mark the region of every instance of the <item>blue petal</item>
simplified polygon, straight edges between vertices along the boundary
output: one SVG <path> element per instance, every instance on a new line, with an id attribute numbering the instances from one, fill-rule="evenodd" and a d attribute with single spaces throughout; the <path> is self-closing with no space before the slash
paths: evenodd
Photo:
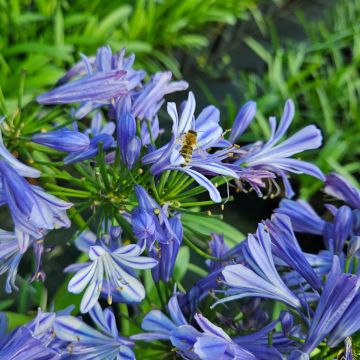
<path id="1" fill-rule="evenodd" d="M 160 311 L 158 310 L 152 310 L 145 316 L 142 322 L 141 326 L 143 330 L 154 332 L 157 332 L 165 334 L 168 336 L 172 330 L 176 329 L 176 325 L 166 316 Z"/>
<path id="2" fill-rule="evenodd" d="M 232 127 L 230 135 L 229 140 L 231 143 L 235 143 L 248 127 L 253 119 L 255 115 L 256 111 L 256 104 L 254 101 L 250 101 L 245 104 L 242 107 L 238 113 L 234 121 L 234 123 Z"/>
<path id="3" fill-rule="evenodd" d="M 211 199 L 215 202 L 221 202 L 221 196 L 214 184 L 203 175 L 196 171 L 191 169 L 190 169 L 185 168 L 181 170 L 186 173 L 192 177 L 196 182 L 207 190 L 208 190 Z"/>
<path id="4" fill-rule="evenodd" d="M 100 72 L 86 76 L 80 79 L 58 87 L 48 92 L 37 97 L 37 101 L 41 104 L 59 104 L 89 101 L 108 101 L 117 96 L 124 94 L 128 91 L 128 85 L 127 81 L 122 80 L 127 72 L 120 70 L 114 70 L 107 72 Z"/>

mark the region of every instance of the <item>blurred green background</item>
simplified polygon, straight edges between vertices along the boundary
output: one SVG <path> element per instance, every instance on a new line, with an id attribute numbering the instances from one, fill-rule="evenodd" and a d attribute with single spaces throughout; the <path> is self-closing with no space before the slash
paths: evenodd
<path id="1" fill-rule="evenodd" d="M 190 88 L 197 94 L 198 110 L 211 102 L 221 109 L 224 126 L 229 128 L 241 104 L 250 99 L 257 101 L 258 112 L 249 132 L 243 138 L 243 142 L 264 139 L 269 135 L 268 115 L 280 116 L 285 99 L 291 98 L 296 102 L 297 114 L 289 133 L 314 122 L 323 130 L 324 144 L 321 149 L 304 154 L 304 158 L 317 164 L 324 172 L 337 171 L 358 186 L 360 162 L 360 0 L 316 1 L 274 0 L 270 1 L 240 0 L 118 0 L 114 1 L 86 0 L 0 0 L 0 113 L 12 113 L 16 110 L 19 92 L 24 94 L 23 103 L 30 102 L 41 92 L 52 87 L 70 66 L 79 60 L 79 53 L 94 54 L 97 47 L 108 43 L 115 52 L 124 47 L 136 54 L 136 67 L 145 69 L 149 73 L 170 68 L 176 78 L 183 78 L 190 82 Z M 240 194 L 225 213 L 226 220 L 240 226 L 243 233 L 254 230 L 257 222 L 270 215 L 278 200 L 260 200 L 254 194 Z M 42 284 L 28 285 L 24 282 L 17 297 L 0 295 L 0 310 L 11 307 L 22 313 L 45 299 L 38 299 L 43 296 Z M 71 232 L 59 231 L 54 243 L 63 243 L 45 259 L 48 278 L 52 279 L 78 254 L 74 248 L 63 245 Z M 311 199 L 316 208 L 321 183 L 308 176 L 293 177 L 300 196 Z M 55 290 L 57 283 L 46 284 L 50 292 Z"/>

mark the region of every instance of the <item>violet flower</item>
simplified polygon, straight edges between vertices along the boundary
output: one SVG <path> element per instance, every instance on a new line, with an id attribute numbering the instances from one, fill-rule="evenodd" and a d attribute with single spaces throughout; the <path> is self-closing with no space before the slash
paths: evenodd
<path id="1" fill-rule="evenodd" d="M 360 209 L 360 190 L 355 187 L 349 183 L 346 179 L 339 175 L 335 173 L 330 173 L 326 178 L 325 188 L 325 192 L 330 195 L 345 202 L 354 209 Z"/>
<path id="2" fill-rule="evenodd" d="M 89 248 L 89 257 L 91 261 L 83 264 L 75 264 L 68 267 L 65 271 L 70 272 L 76 271 L 76 273 L 69 283 L 68 290 L 73 293 L 79 294 L 86 288 L 80 306 L 81 312 L 86 313 L 92 308 L 99 299 L 102 289 L 106 290 L 109 304 L 111 304 L 113 299 L 112 293 L 119 293 L 122 302 L 131 303 L 137 303 L 142 301 L 145 296 L 145 290 L 142 284 L 136 278 L 133 269 L 150 269 L 157 265 L 157 261 L 149 257 L 140 256 L 143 251 L 139 246 L 134 244 L 117 247 L 111 244 L 107 244 L 102 240 Z"/>
<path id="3" fill-rule="evenodd" d="M 268 298 L 280 301 L 296 309 L 300 310 L 302 305 L 299 298 L 287 287 L 277 271 L 275 267 L 274 261 L 271 250 L 271 241 L 269 233 L 265 231 L 264 226 L 259 224 L 256 237 L 250 234 L 247 241 L 247 245 L 244 250 L 246 260 L 250 268 L 240 264 L 226 266 L 222 273 L 224 279 L 224 283 L 229 289 L 225 291 L 226 297 L 216 302 L 212 307 L 218 304 L 246 297 L 259 297 Z"/>
<path id="4" fill-rule="evenodd" d="M 89 101 L 94 102 L 108 102 L 112 99 L 125 94 L 128 92 L 128 82 L 124 79 L 127 71 L 119 70 L 112 70 L 106 72 L 90 73 L 82 78 L 60 86 L 48 92 L 37 97 L 37 101 L 41 104 L 64 104 Z"/>
<path id="5" fill-rule="evenodd" d="M 278 257 L 294 270 L 298 272 L 315 290 L 321 290 L 321 284 L 316 274 L 307 260 L 296 239 L 291 224 L 290 220 L 286 215 L 278 214 L 272 215 L 271 221 L 265 221 L 265 225 L 269 230 L 272 242 L 272 250 L 274 255 Z"/>
<path id="6" fill-rule="evenodd" d="M 310 125 L 302 129 L 283 142 L 279 144 L 280 140 L 284 136 L 290 125 L 293 119 L 294 113 L 294 105 L 292 101 L 288 100 L 285 105 L 283 115 L 278 126 L 274 117 L 270 118 L 271 135 L 266 144 L 262 145 L 247 146 L 245 150 L 239 149 L 240 158 L 233 163 L 246 168 L 267 170 L 281 177 L 285 187 L 285 192 L 287 197 L 292 197 L 294 193 L 286 175 L 290 172 L 295 173 L 305 173 L 325 181 L 325 178 L 319 168 L 314 165 L 304 161 L 296 159 L 290 157 L 305 150 L 315 149 L 321 146 L 322 138 L 320 131 L 314 125 Z"/>
<path id="7" fill-rule="evenodd" d="M 78 131 L 71 130 L 67 128 L 41 133 L 32 136 L 32 141 L 39 144 L 61 151 L 68 152 L 75 152 L 87 150 L 90 144 L 90 140 L 88 136 Z"/>
<path id="8" fill-rule="evenodd" d="M 68 354 L 71 359 L 88 360 L 93 359 L 116 360 L 114 359 L 134 360 L 135 356 L 132 350 L 133 342 L 119 335 L 114 314 L 110 309 L 102 310 L 98 302 L 89 312 L 91 318 L 99 330 L 94 329 L 81 320 L 73 316 L 68 315 L 58 316 L 54 324 L 54 329 L 56 337 L 64 341 L 68 342 L 67 349 Z"/>
<path id="9" fill-rule="evenodd" d="M 141 142 L 140 138 L 136 134 L 136 124 L 134 116 L 129 112 L 125 112 L 121 114 L 117 114 L 117 140 L 123 162 L 127 167 L 130 170 L 134 164 L 138 159 L 140 155 L 141 146 Z"/>
<path id="10" fill-rule="evenodd" d="M 339 261 L 337 256 L 334 256 L 333 264 L 331 272 L 329 274 L 315 312 L 306 338 L 302 350 L 305 353 L 310 354 L 319 344 L 336 326 L 356 295 L 360 285 L 359 277 L 350 274 L 342 273 Z"/>
<path id="11" fill-rule="evenodd" d="M 172 276 L 176 259 L 179 251 L 183 236 L 183 231 L 182 224 L 180 220 L 180 215 L 176 214 L 170 218 L 167 204 L 161 207 L 153 198 L 149 196 L 145 189 L 139 185 L 135 185 L 135 191 L 139 204 L 139 206 L 133 210 L 131 220 L 132 225 L 135 236 L 141 241 L 144 241 L 148 250 L 148 254 L 158 261 L 158 265 L 152 269 L 152 274 L 154 281 L 158 282 L 160 279 L 166 282 L 168 282 Z M 154 245 L 157 240 L 157 246 Z"/>
<path id="12" fill-rule="evenodd" d="M 21 176 L 4 160 L 0 160 L 0 175 L 3 191 L 3 202 L 8 205 L 16 228 L 21 231 L 38 239 L 42 238 L 46 232 L 55 228 L 70 226 L 70 221 L 66 214 L 66 209 L 70 208 L 72 204 L 59 199 L 52 195 L 46 193 L 42 188 L 30 184 Z"/>
<path id="13" fill-rule="evenodd" d="M 230 135 L 229 139 L 230 143 L 235 143 L 248 127 L 252 121 L 255 115 L 256 111 L 256 103 L 253 101 L 249 101 L 241 107 L 234 121 L 234 123 L 231 129 Z"/>
<path id="14" fill-rule="evenodd" d="M 223 159 L 227 158 L 230 151 L 228 148 L 218 151 L 213 154 L 209 154 L 206 150 L 212 147 L 218 146 L 220 140 L 223 132 L 219 124 L 219 112 L 214 106 L 206 107 L 194 121 L 195 103 L 195 99 L 191 91 L 189 93 L 188 100 L 183 108 L 179 119 L 175 104 L 173 103 L 168 103 L 168 113 L 173 120 L 172 135 L 171 141 L 166 145 L 145 155 L 142 159 L 144 164 L 152 164 L 151 171 L 155 176 L 166 170 L 176 170 L 181 171 L 189 175 L 200 185 L 207 189 L 211 198 L 215 202 L 220 202 L 221 198 L 220 194 L 216 187 L 204 174 L 222 175 L 237 178 L 237 174 L 226 165 L 222 163 Z M 182 145 L 182 137 L 191 129 L 197 133 L 196 145 L 193 150 L 191 158 L 187 164 L 180 152 Z"/>

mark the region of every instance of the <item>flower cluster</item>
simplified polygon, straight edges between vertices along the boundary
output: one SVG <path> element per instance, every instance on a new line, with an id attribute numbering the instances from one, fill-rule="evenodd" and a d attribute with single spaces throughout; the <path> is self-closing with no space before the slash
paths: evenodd
<path id="1" fill-rule="evenodd" d="M 317 166 L 293 156 L 322 146 L 321 131 L 311 124 L 284 139 L 295 115 L 293 101 L 287 100 L 279 123 L 274 116 L 269 118 L 270 138 L 244 144 L 242 136 L 255 118 L 257 104 L 250 100 L 240 110 L 230 130 L 221 128 L 219 109 L 211 105 L 197 111 L 195 95 L 190 90 L 181 106 L 169 101 L 164 109 L 165 96 L 188 88 L 186 81 L 173 81 L 170 71 L 160 72 L 148 77 L 145 72 L 134 68 L 134 55 L 125 56 L 125 50 L 114 54 L 109 47 L 101 47 L 95 57 L 84 57 L 59 80 L 55 88 L 37 98 L 42 110 L 27 118 L 5 117 L 0 124 L 2 135 L 0 143 L 0 201 L 8 210 L 12 230 L 0 230 L 0 274 L 6 275 L 5 288 L 9 293 L 25 282 L 18 270 L 21 260 L 33 249 L 34 271 L 30 279 L 44 281 L 43 257 L 52 249 L 50 233 L 55 229 L 68 228 L 66 245 L 75 244 L 81 255 L 78 259 L 71 258 L 63 272 L 72 273 L 60 289 L 70 293 L 74 306 L 61 311 L 53 311 L 63 306 L 56 295 L 48 308 L 45 295 L 39 295 L 41 308 L 34 319 L 8 332 L 6 315 L 0 312 L 0 359 L 130 359 L 152 357 L 164 358 L 173 351 L 181 358 L 214 360 L 225 359 L 251 360 L 284 359 L 295 360 L 344 358 L 350 360 L 355 352 L 360 330 L 360 191 L 337 173 L 324 175 Z M 244 192 L 253 191 L 262 198 L 284 196 L 271 218 L 259 222 L 257 229 L 245 238 L 205 207 L 234 200 L 231 188 Z M 324 205 L 328 214 L 322 218 L 305 200 L 292 200 L 295 194 L 288 177 L 294 174 L 306 174 L 325 182 L 324 192 L 337 201 Z M 323 249 L 317 255 L 303 251 L 298 240 L 299 234 L 309 234 L 323 241 Z M 34 109 L 31 102 L 25 115 Z M 228 194 L 221 195 L 223 184 Z"/>

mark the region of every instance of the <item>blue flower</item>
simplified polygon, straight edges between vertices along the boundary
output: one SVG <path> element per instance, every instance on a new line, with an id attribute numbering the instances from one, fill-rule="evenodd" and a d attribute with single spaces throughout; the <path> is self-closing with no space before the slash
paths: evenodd
<path id="1" fill-rule="evenodd" d="M 195 314 L 194 318 L 203 332 L 196 330 L 193 326 L 189 325 L 184 316 L 179 305 L 178 298 L 179 294 L 175 292 L 169 301 L 168 308 L 171 320 L 159 310 L 151 310 L 144 318 L 142 324 L 142 328 L 150 333 L 136 334 L 131 337 L 132 340 L 142 340 L 146 341 L 163 340 L 170 340 L 173 346 L 175 346 L 177 352 L 185 358 L 194 359 L 206 359 L 211 360 L 220 359 L 256 359 L 256 357 L 248 351 L 236 344 L 223 330 L 212 323 L 200 314 Z"/>
<path id="2" fill-rule="evenodd" d="M 90 128 L 86 129 L 84 133 L 88 136 L 91 136 L 89 146 L 85 149 L 81 151 L 73 151 L 63 159 L 65 164 L 70 164 L 82 161 L 93 158 L 98 154 L 99 144 L 102 143 L 102 147 L 103 151 L 107 151 L 109 149 L 114 145 L 114 141 L 113 134 L 115 131 L 115 123 L 111 122 L 107 122 L 103 125 L 103 119 L 100 111 L 96 111 L 92 117 Z"/>
<path id="3" fill-rule="evenodd" d="M 355 187 L 349 183 L 346 179 L 339 175 L 334 173 L 330 173 L 332 174 L 327 175 L 326 180 L 325 192 L 330 195 L 345 202 L 354 209 L 360 209 L 360 190 Z"/>
<path id="4" fill-rule="evenodd" d="M 183 236 L 183 231 L 182 224 L 180 220 L 180 215 L 176 214 L 169 219 L 168 208 L 167 204 L 162 207 L 152 198 L 148 194 L 144 188 L 139 185 L 135 185 L 135 191 L 139 204 L 139 206 L 133 210 L 131 220 L 132 225 L 135 236 L 140 240 L 145 242 L 148 250 L 148 254 L 158 261 L 158 265 L 152 269 L 152 273 L 153 279 L 157 282 L 161 280 L 168 282 L 172 276 L 176 259 L 179 251 Z M 157 246 L 154 245 L 157 240 Z"/>
<path id="5" fill-rule="evenodd" d="M 287 197 L 292 197 L 294 193 L 286 176 L 287 172 L 308 174 L 325 181 L 325 178 L 321 171 L 314 165 L 301 160 L 290 158 L 292 156 L 305 150 L 315 149 L 321 146 L 322 138 L 320 131 L 314 125 L 310 125 L 299 131 L 283 142 L 279 144 L 280 139 L 284 136 L 293 119 L 294 113 L 294 105 L 292 101 L 288 100 L 285 105 L 283 115 L 278 127 L 274 117 L 270 117 L 271 136 L 265 145 L 254 144 L 253 146 L 247 146 L 244 151 L 241 147 L 238 151 L 241 155 L 239 159 L 233 163 L 246 168 L 260 169 L 269 171 L 281 177 L 284 183 Z"/>
<path id="6" fill-rule="evenodd" d="M 129 245 L 112 248 L 107 245 L 102 241 L 97 245 L 91 246 L 89 250 L 89 257 L 91 261 L 86 263 L 73 265 L 67 268 L 66 271 L 76 271 L 76 273 L 69 283 L 68 290 L 73 293 L 80 293 L 87 288 L 83 296 L 80 307 L 82 313 L 88 312 L 97 302 L 103 288 L 106 289 L 108 301 L 111 305 L 112 299 L 112 293 L 119 293 L 122 302 L 131 303 L 137 303 L 142 301 L 145 296 L 145 290 L 142 284 L 136 278 L 133 269 L 150 269 L 157 265 L 157 261 L 149 257 L 140 256 L 143 250 L 137 245 Z"/>
<path id="7" fill-rule="evenodd" d="M 74 152 L 68 155 L 64 159 L 64 164 L 71 164 L 77 162 L 83 161 L 95 157 L 98 153 L 99 148 L 99 144 L 102 143 L 102 149 L 105 151 L 109 149 L 113 145 L 114 141 L 113 137 L 111 135 L 104 133 L 98 135 L 93 137 L 90 141 L 89 147 L 84 151 Z"/>
<path id="8" fill-rule="evenodd" d="M 256 103 L 253 101 L 248 101 L 247 103 L 242 106 L 235 119 L 234 122 L 233 126 L 232 126 L 230 135 L 229 140 L 231 143 L 235 143 L 248 127 L 252 121 L 255 115 L 256 111 Z"/>
<path id="9" fill-rule="evenodd" d="M 214 202 L 220 202 L 221 198 L 220 194 L 216 187 L 204 174 L 219 175 L 229 176 L 234 178 L 238 177 L 235 171 L 221 161 L 228 157 L 230 151 L 227 147 L 212 154 L 205 151 L 212 147 L 217 147 L 222 139 L 222 129 L 219 124 L 219 112 L 214 106 L 206 107 L 194 121 L 195 103 L 195 99 L 191 91 L 189 93 L 188 99 L 182 110 L 180 120 L 174 103 L 168 103 L 168 113 L 173 120 L 172 135 L 171 141 L 166 145 L 145 155 L 142 160 L 146 164 L 152 164 L 151 170 L 154 175 L 159 174 L 166 170 L 178 170 L 186 173 L 202 186 L 208 190 L 211 198 Z M 183 145 L 183 136 L 190 130 L 194 130 L 197 134 L 196 144 L 193 149 L 191 158 L 187 163 L 181 153 L 181 149 Z"/>
<path id="10" fill-rule="evenodd" d="M 158 248 L 154 248 L 148 253 L 153 257 L 158 260 L 158 265 L 152 269 L 152 274 L 154 281 L 158 282 L 159 280 L 163 280 L 165 282 L 169 282 L 172 278 L 175 264 L 182 240 L 183 236 L 183 230 L 181 221 L 179 215 L 169 219 L 169 224 L 172 230 L 170 234 L 167 230 L 166 233 L 169 240 L 167 244 L 159 243 Z"/>
<path id="11" fill-rule="evenodd" d="M 46 232 L 55 228 L 70 226 L 70 222 L 66 214 L 66 209 L 70 208 L 72 204 L 61 200 L 52 195 L 46 193 L 42 188 L 30 184 L 21 176 L 4 160 L 0 160 L 0 175 L 3 192 L 3 202 L 9 206 L 13 221 L 17 229 L 38 239 L 42 238 Z"/>
<path id="12" fill-rule="evenodd" d="M 4 338 L 4 337 L 7 332 L 8 325 L 8 321 L 6 315 L 4 313 L 0 312 L 0 338 Z"/>
<path id="13" fill-rule="evenodd" d="M 56 360 L 62 358 L 61 354 L 65 348 L 66 344 L 61 340 L 55 338 L 54 329 L 54 324 L 55 320 L 58 315 L 64 315 L 70 313 L 72 307 L 70 307 L 57 313 L 49 312 L 43 312 L 39 309 L 36 317 L 31 321 L 22 326 L 15 329 L 8 334 L 1 337 L 0 344 L 0 358 L 10 360 Z M 0 322 L 5 320 L 0 312 Z"/>
<path id="14" fill-rule="evenodd" d="M 98 302 L 88 313 L 99 330 L 96 330 L 85 323 L 81 320 L 73 316 L 68 315 L 58 316 L 54 324 L 55 336 L 63 341 L 69 342 L 67 349 L 68 356 L 72 359 L 102 359 L 106 360 L 125 359 L 134 360 L 135 356 L 132 350 L 133 342 L 119 335 L 114 314 L 110 309 L 102 310 Z"/>
<path id="15" fill-rule="evenodd" d="M 228 246 L 225 243 L 223 234 L 220 235 L 213 232 L 211 234 L 211 239 L 212 239 L 209 243 L 210 250 L 212 256 L 217 258 L 220 259 L 224 258 L 227 253 L 229 250 Z M 209 269 L 211 272 L 219 269 L 223 267 L 223 263 L 220 261 L 206 260 L 206 264 L 208 265 Z"/>
<path id="16" fill-rule="evenodd" d="M 330 334 L 328 338 L 327 344 L 331 347 L 337 346 L 340 342 L 344 341 L 347 337 L 358 332 L 360 328 L 360 293 L 358 292 L 353 299 L 350 304 L 344 312 L 342 316 L 333 329 Z"/>
<path id="17" fill-rule="evenodd" d="M 174 288 L 174 293 L 170 299 L 168 303 L 168 309 L 170 318 L 163 313 L 159 310 L 151 310 L 143 319 L 141 326 L 143 330 L 147 331 L 147 333 L 142 333 L 131 336 L 131 340 L 142 340 L 146 341 L 163 340 L 170 340 L 171 334 L 174 329 L 175 331 L 177 327 L 184 325 L 188 325 L 188 323 L 184 316 L 179 304 L 178 299 L 179 294 Z"/>
<path id="18" fill-rule="evenodd" d="M 24 177 L 35 178 L 37 178 L 41 176 L 41 172 L 38 170 L 34 168 L 28 166 L 22 163 L 18 160 L 8 151 L 3 142 L 1 132 L 0 133 L 0 159 L 5 162 L 16 171 L 16 173 Z M 0 189 L 2 192 L 2 187 L 0 183 Z"/>
<path id="19" fill-rule="evenodd" d="M 15 228 L 14 232 L 5 231 L 0 229 L 0 275 L 6 273 L 7 275 L 5 286 L 6 293 L 11 293 L 13 289 L 18 290 L 15 282 L 19 264 L 23 256 L 30 246 L 32 246 L 34 251 L 35 256 L 34 258 L 35 270 L 30 280 L 31 283 L 35 280 L 40 280 L 44 281 L 46 276 L 42 269 L 42 255 L 45 249 L 43 240 L 36 240 L 29 235 Z"/>
<path id="20" fill-rule="evenodd" d="M 342 256 L 345 244 L 354 242 L 356 244 L 356 239 L 360 232 L 360 222 L 356 219 L 360 218 L 360 212 L 357 210 L 352 210 L 346 204 L 338 208 L 328 204 L 327 207 L 334 216 L 333 222 L 328 222 L 321 219 L 310 205 L 306 202 L 302 200 L 293 201 L 291 200 L 281 200 L 279 209 L 274 210 L 278 213 L 287 215 L 290 219 L 294 230 L 304 233 L 308 233 L 318 235 L 322 235 L 326 248 L 332 253 Z"/>
<path id="21" fill-rule="evenodd" d="M 117 113 L 117 140 L 123 162 L 128 167 L 126 168 L 131 169 L 134 164 L 138 159 L 140 154 L 141 146 L 141 142 L 140 138 L 136 134 L 136 122 L 134 116 L 129 112 L 125 112 L 121 114 Z"/>
<path id="22" fill-rule="evenodd" d="M 296 347 L 296 342 L 288 338 L 288 336 L 299 336 L 299 326 L 293 326 L 291 320 L 287 327 L 287 333 L 284 335 L 284 321 L 282 318 L 287 315 L 292 316 L 287 313 L 282 312 L 280 318 L 271 322 L 257 331 L 246 335 L 238 336 L 233 338 L 233 341 L 237 344 L 251 352 L 259 359 L 263 360 L 272 359 L 280 360 L 284 358 L 281 353 L 287 353 Z M 282 331 L 275 331 L 275 327 L 279 324 L 280 321 L 282 325 Z M 272 345 L 269 345 L 269 334 L 272 334 Z"/>
<path id="23" fill-rule="evenodd" d="M 224 283 L 229 289 L 225 291 L 226 297 L 216 302 L 213 306 L 229 301 L 246 297 L 259 297 L 268 298 L 280 301 L 296 309 L 301 309 L 301 301 L 285 284 L 281 278 L 275 267 L 274 260 L 271 251 L 271 239 L 269 234 L 265 230 L 263 225 L 259 224 L 256 237 L 250 234 L 247 240 L 247 245 L 244 250 L 246 260 L 250 268 L 240 264 L 227 266 L 222 272 L 224 279 Z"/>
<path id="24" fill-rule="evenodd" d="M 135 118 L 151 120 L 155 117 L 157 113 L 164 101 L 163 99 L 165 95 L 178 91 L 186 90 L 189 84 L 185 81 L 181 81 L 171 82 L 172 74 L 169 70 L 165 72 L 159 72 L 152 76 L 148 83 L 145 84 L 143 88 L 134 93 L 133 98 L 133 102 L 131 112 Z"/>
<path id="25" fill-rule="evenodd" d="M 90 141 L 89 137 L 82 133 L 78 131 L 71 130 L 67 128 L 63 128 L 58 130 L 40 133 L 32 136 L 32 141 L 39 144 L 44 145 L 57 150 L 68 152 L 74 152 L 83 151 L 87 149 L 90 145 Z"/>
<path id="26" fill-rule="evenodd" d="M 198 337 L 194 345 L 194 353 L 199 356 L 200 359 L 211 360 L 226 359 L 253 360 L 257 359 L 252 353 L 236 344 L 221 328 L 213 324 L 206 318 L 200 314 L 195 314 L 195 320 L 203 332 L 202 336 Z M 174 340 L 176 337 L 176 342 L 181 341 L 181 336 L 180 339 L 175 331 L 172 337 L 172 342 L 175 347 Z"/>
<path id="27" fill-rule="evenodd" d="M 291 220 L 292 225 L 293 229 L 297 232 L 319 235 L 323 234 L 326 223 L 314 210 L 307 202 L 303 200 L 299 200 L 293 201 L 294 200 L 283 199 L 280 203 L 280 207 L 274 211 L 280 213 L 287 215 Z"/>
<path id="28" fill-rule="evenodd" d="M 321 284 L 316 274 L 307 260 L 296 239 L 292 228 L 290 220 L 286 215 L 280 214 L 276 214 L 272 216 L 271 221 L 265 221 L 265 224 L 269 230 L 271 237 L 273 254 L 278 257 L 294 270 L 298 272 L 312 287 L 313 289 L 320 290 L 321 288 Z"/>
<path id="29" fill-rule="evenodd" d="M 4 230 L 0 230 L 0 274 L 8 273 L 7 274 L 5 289 L 7 293 L 11 293 L 13 289 L 17 289 L 15 282 L 19 264 L 25 251 L 26 251 L 27 245 L 24 251 L 21 251 L 19 244 L 18 237 L 16 233 L 9 232 Z"/>
<path id="30" fill-rule="evenodd" d="M 303 346 L 302 351 L 309 354 L 316 348 L 323 339 L 329 335 L 339 322 L 347 309 L 357 294 L 360 284 L 359 278 L 354 275 L 342 273 L 339 261 L 337 256 L 334 256 L 333 264 L 331 272 L 329 274 L 315 312 Z"/>
<path id="31" fill-rule="evenodd" d="M 93 102 L 109 102 L 113 99 L 127 93 L 128 91 L 128 81 L 125 80 L 126 71 L 120 70 L 112 70 L 104 72 L 91 73 L 79 79 L 60 86 L 48 92 L 37 97 L 37 101 L 41 104 L 63 104 L 90 101 Z"/>
<path id="32" fill-rule="evenodd" d="M 0 340 L 0 358 L 8 360 L 55 360 L 60 359 L 60 355 L 54 350 L 43 345 L 41 341 L 33 337 L 31 332 L 28 328 L 24 327 L 20 327 L 10 333 Z"/>

